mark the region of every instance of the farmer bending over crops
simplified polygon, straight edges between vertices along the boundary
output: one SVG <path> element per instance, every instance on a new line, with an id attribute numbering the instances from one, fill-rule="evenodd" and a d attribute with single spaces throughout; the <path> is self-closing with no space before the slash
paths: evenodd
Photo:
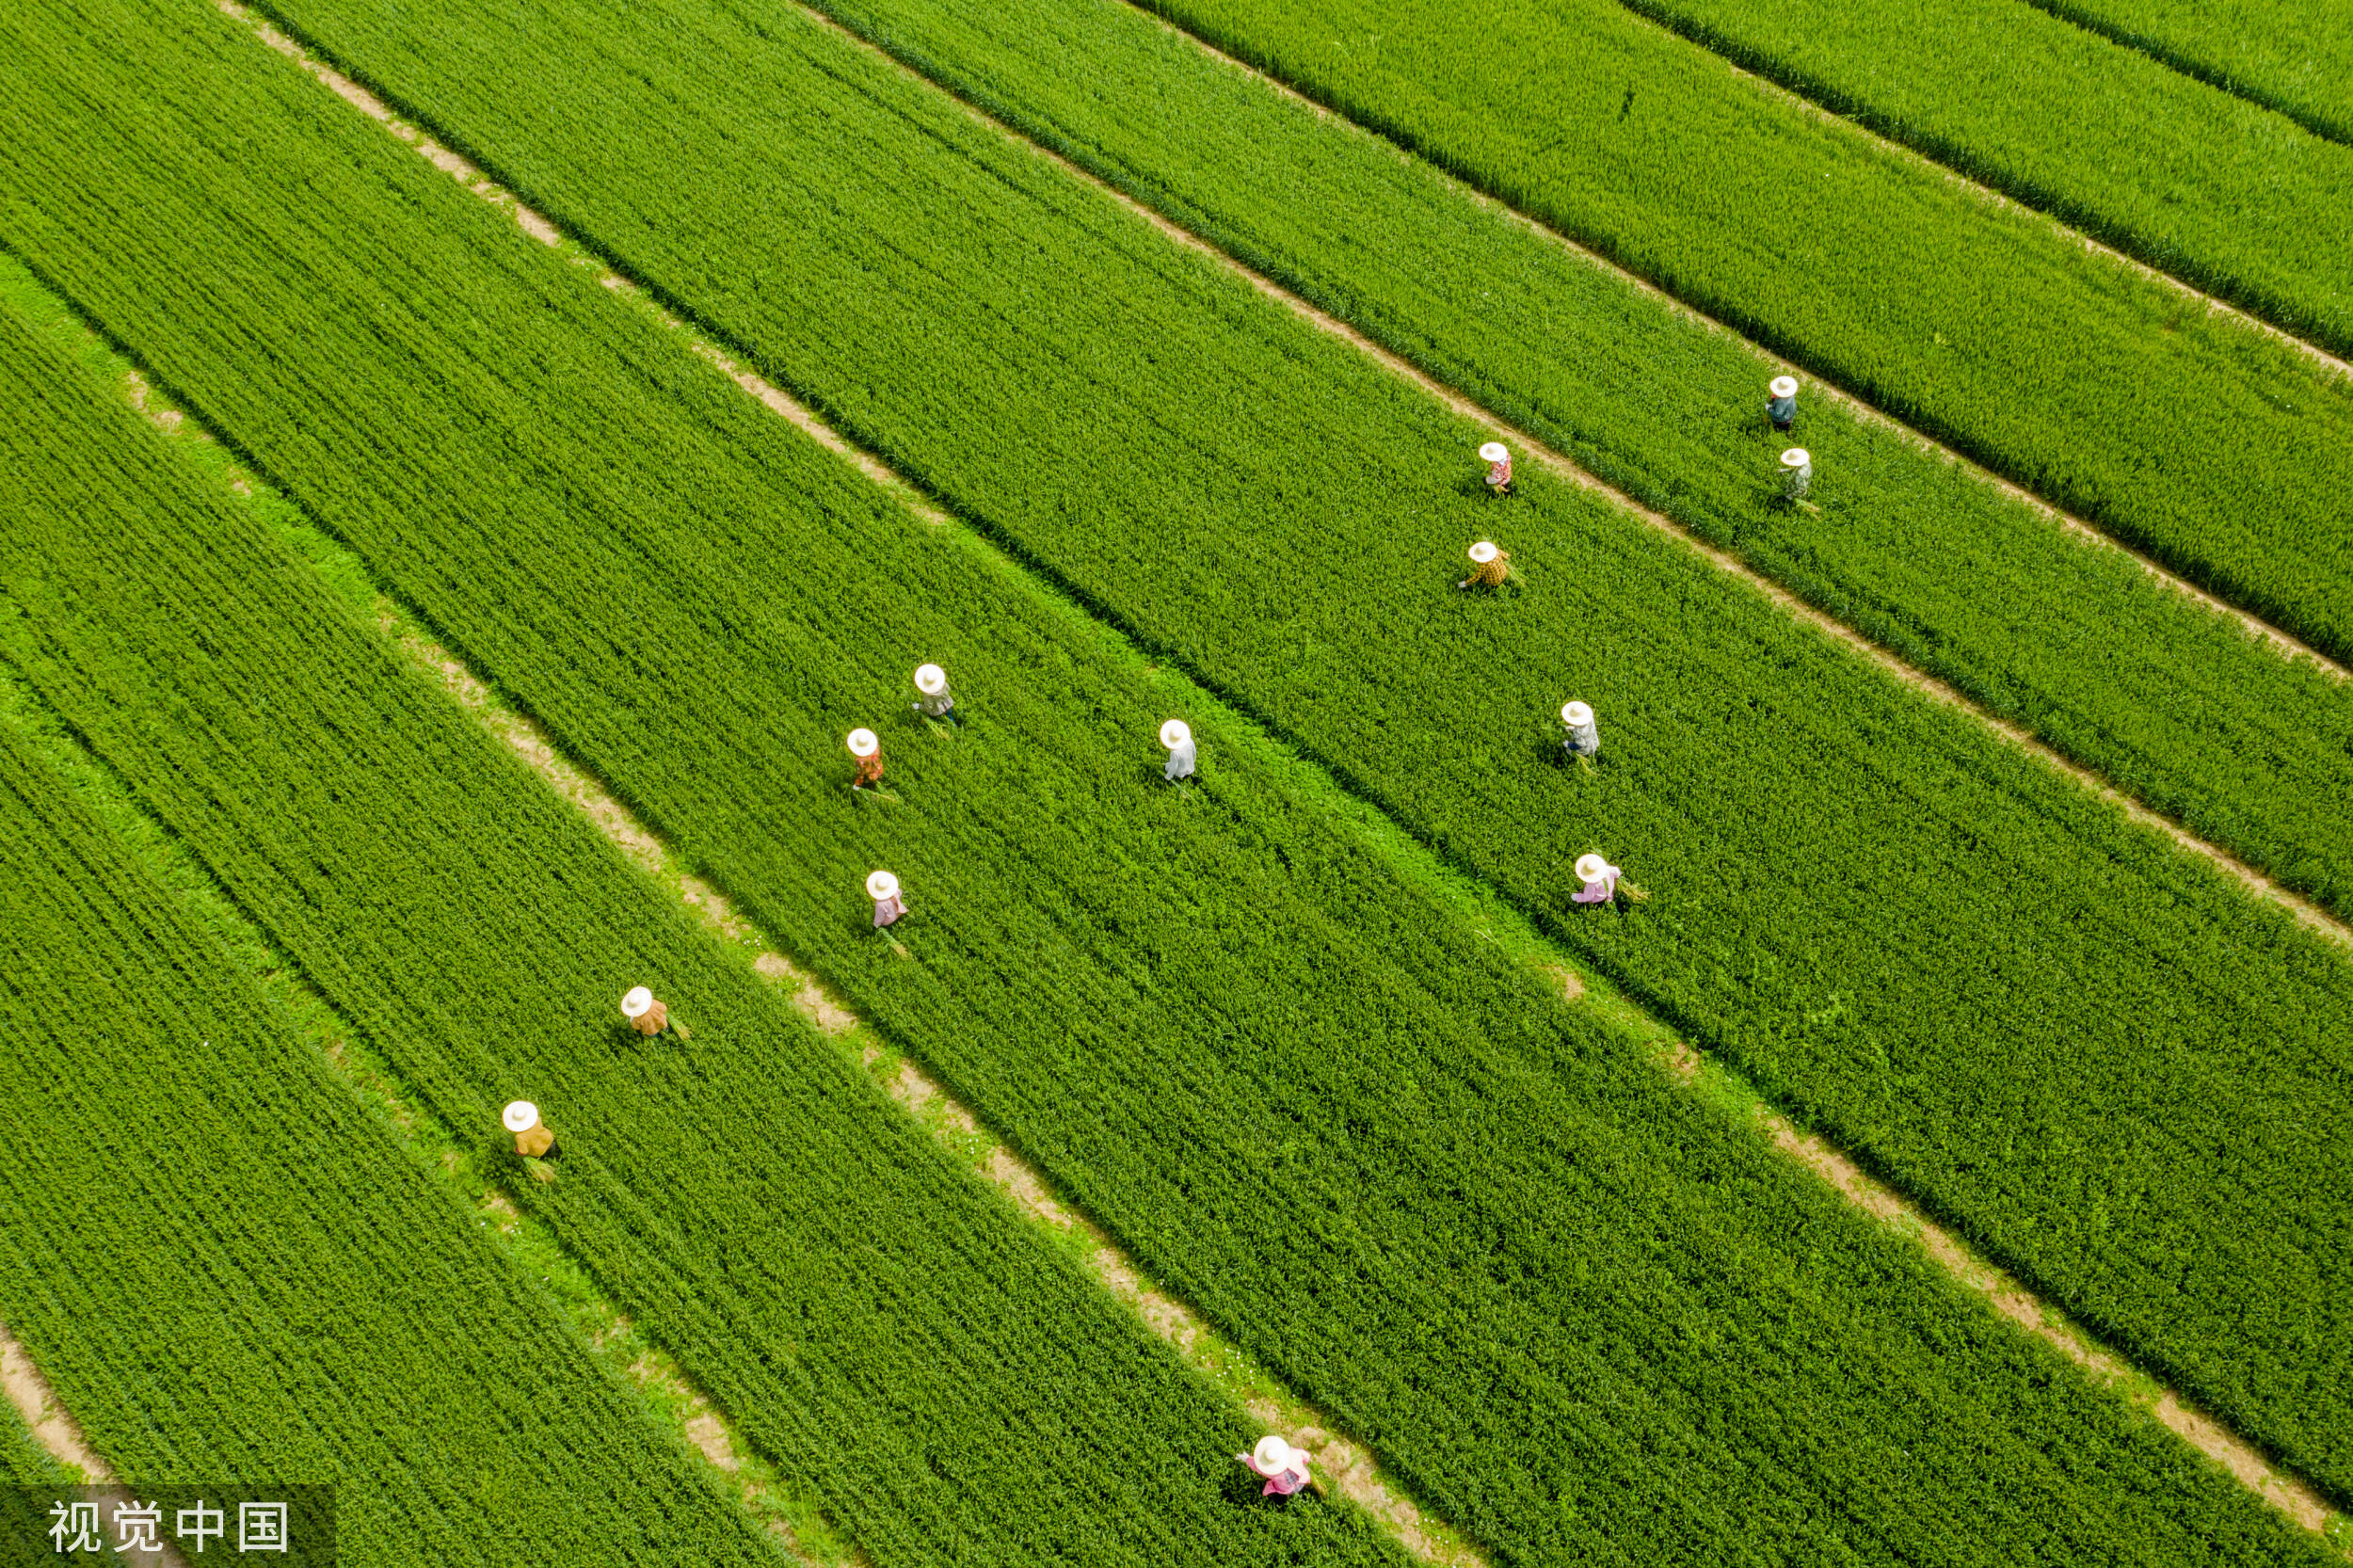
<path id="1" fill-rule="evenodd" d="M 1196 746 L 1190 728 L 1183 721 L 1173 719 L 1164 723 L 1160 731 L 1160 741 L 1170 753 L 1162 775 L 1169 782 L 1178 782 L 1194 776 L 1196 761 Z"/>
<path id="2" fill-rule="evenodd" d="M 1784 496 L 1792 503 L 1802 503 L 1809 491 L 1813 469 L 1807 449 L 1793 447 L 1783 451 L 1780 461 L 1784 475 Z"/>
<path id="3" fill-rule="evenodd" d="M 906 908 L 901 894 L 900 883 L 893 873 L 879 870 L 870 873 L 865 884 L 866 890 L 873 903 L 873 925 L 877 930 L 893 924 L 905 914 Z"/>
<path id="4" fill-rule="evenodd" d="M 514 1144 L 518 1156 L 530 1159 L 542 1158 L 553 1147 L 554 1134 L 540 1120 L 536 1106 L 532 1102 L 520 1100 L 507 1104 L 502 1115 L 503 1126 L 514 1136 Z"/>
<path id="5" fill-rule="evenodd" d="M 640 985 L 628 991 L 621 1000 L 621 1010 L 632 1028 L 642 1035 L 652 1037 L 672 1027 L 665 1005 L 652 995 L 648 988 Z M 681 1039 L 692 1038 L 684 1025 L 676 1025 L 676 1032 Z"/>
<path id="6" fill-rule="evenodd" d="M 1458 588 L 1467 588 L 1475 585 L 1489 588 L 1501 587 L 1509 574 L 1509 554 L 1490 541 L 1481 541 L 1469 547 L 1468 557 L 1474 568 L 1471 575 L 1457 584 Z"/>
<path id="7" fill-rule="evenodd" d="M 1293 1448 L 1280 1435 L 1269 1434 L 1258 1441 L 1252 1452 L 1235 1456 L 1265 1480 L 1261 1496 L 1291 1496 L 1309 1484 L 1309 1456 L 1305 1450 Z"/>
<path id="8" fill-rule="evenodd" d="M 964 721 L 955 710 L 955 700 L 949 688 L 944 670 L 936 664 L 925 664 L 915 670 L 914 680 L 921 698 L 911 706 L 930 719 L 949 721 L 961 727 Z"/>
<path id="9" fill-rule="evenodd" d="M 1563 744 L 1568 756 L 1580 762 L 1587 762 L 1598 753 L 1599 740 L 1593 709 L 1587 703 L 1573 700 L 1564 705 L 1560 715 L 1568 731 Z"/>
<path id="10" fill-rule="evenodd" d="M 1793 376 L 1782 376 L 1773 378 L 1769 385 L 1769 398 L 1768 410 L 1773 428 L 1785 434 L 1793 428 L 1796 408 L 1797 381 Z"/>
<path id="11" fill-rule="evenodd" d="M 1500 497 L 1508 494 L 1513 475 L 1512 458 L 1507 447 L 1503 443 L 1492 441 L 1482 445 L 1479 450 L 1479 456 L 1490 465 L 1485 481 L 1494 495 Z"/>
<path id="12" fill-rule="evenodd" d="M 1598 854 L 1589 853 L 1579 857 L 1575 866 L 1576 873 L 1584 884 L 1580 891 L 1572 895 L 1573 902 L 1589 904 L 1612 902 L 1621 888 L 1622 871 Z M 1630 883 L 1624 883 L 1623 889 L 1629 900 L 1641 902 L 1649 896 Z"/>
<path id="13" fill-rule="evenodd" d="M 846 740 L 847 748 L 858 761 L 857 770 L 850 787 L 854 790 L 863 787 L 872 788 L 878 786 L 883 776 L 884 765 L 880 753 L 879 738 L 871 729 L 860 728 L 850 732 Z"/>

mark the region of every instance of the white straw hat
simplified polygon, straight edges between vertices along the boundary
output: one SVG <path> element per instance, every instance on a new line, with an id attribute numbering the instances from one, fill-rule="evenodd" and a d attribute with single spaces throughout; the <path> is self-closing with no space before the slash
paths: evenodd
<path id="1" fill-rule="evenodd" d="M 1500 442 L 1491 441 L 1482 445 L 1479 450 L 1479 455 L 1482 459 L 1491 463 L 1502 461 L 1509 457 L 1508 449 Z"/>
<path id="2" fill-rule="evenodd" d="M 1490 563 L 1495 560 L 1497 554 L 1497 548 L 1494 543 L 1482 540 L 1472 545 L 1468 551 L 1468 557 L 1472 562 L 1482 565 Z"/>
<path id="3" fill-rule="evenodd" d="M 1563 722 L 1572 726 L 1580 726 L 1592 723 L 1593 715 L 1591 707 L 1584 702 L 1573 700 L 1565 704 L 1561 712 Z"/>
<path id="4" fill-rule="evenodd" d="M 639 985 L 626 993 L 620 1002 L 621 1010 L 628 1018 L 634 1019 L 646 1014 L 653 1004 L 654 999 L 649 989 Z"/>
<path id="5" fill-rule="evenodd" d="M 900 892 L 900 883 L 894 874 L 887 871 L 878 870 L 870 873 L 865 883 L 865 888 L 870 897 L 878 901 L 897 898 Z"/>
<path id="6" fill-rule="evenodd" d="M 1160 744 L 1170 750 L 1193 739 L 1189 725 L 1178 719 L 1170 719 L 1161 726 L 1159 734 Z"/>
<path id="7" fill-rule="evenodd" d="M 1795 469 L 1808 465 L 1810 461 L 1810 455 L 1806 449 L 1794 447 L 1785 450 L 1781 454 L 1780 462 L 1785 468 Z"/>
<path id="8" fill-rule="evenodd" d="M 914 675 L 914 681 L 918 690 L 927 695 L 936 695 L 946 688 L 947 682 L 943 668 L 936 664 L 926 664 L 918 667 Z"/>
<path id="9" fill-rule="evenodd" d="M 518 1133 L 526 1132 L 538 1123 L 538 1114 L 536 1105 L 528 1100 L 517 1100 L 506 1105 L 502 1115 L 503 1124 L 508 1131 Z"/>
<path id="10" fill-rule="evenodd" d="M 879 750 L 878 737 L 870 729 L 861 728 L 851 730 L 847 738 L 847 747 L 852 754 L 860 758 L 872 757 Z"/>
<path id="11" fill-rule="evenodd" d="M 1799 384 L 1793 376 L 1782 376 L 1773 378 L 1769 384 L 1769 391 L 1775 398 L 1793 397 L 1799 389 Z"/>
<path id="12" fill-rule="evenodd" d="M 1600 854 L 1589 853 L 1579 857 L 1575 866 L 1576 874 L 1584 882 L 1600 881 L 1609 869 L 1609 864 Z"/>
<path id="13" fill-rule="evenodd" d="M 1263 1437 L 1255 1445 L 1252 1456 L 1253 1463 L 1262 1473 L 1278 1472 L 1289 1467 L 1295 1457 L 1304 1458 L 1281 1435 L 1270 1434 Z"/>

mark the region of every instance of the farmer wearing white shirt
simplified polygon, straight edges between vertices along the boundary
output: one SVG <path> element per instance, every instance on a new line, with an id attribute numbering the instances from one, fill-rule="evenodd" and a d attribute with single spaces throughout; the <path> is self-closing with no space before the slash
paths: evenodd
<path id="1" fill-rule="evenodd" d="M 1599 740 L 1593 709 L 1587 703 L 1573 700 L 1565 704 L 1560 713 L 1567 731 L 1563 744 L 1568 756 L 1580 761 L 1588 761 L 1598 753 Z"/>
<path id="2" fill-rule="evenodd" d="M 1804 448 L 1792 447 L 1782 452 L 1780 462 L 1784 474 L 1784 492 L 1785 499 L 1793 503 L 1802 502 L 1809 491 L 1813 470 L 1809 452 Z"/>
<path id="3" fill-rule="evenodd" d="M 1189 727 L 1181 720 L 1170 719 L 1160 729 L 1160 741 L 1170 754 L 1164 768 L 1164 778 L 1171 782 L 1179 782 L 1193 776 L 1196 764 L 1196 746 Z"/>
<path id="4" fill-rule="evenodd" d="M 943 669 L 936 664 L 924 664 L 915 671 L 914 680 L 921 698 L 912 706 L 929 719 L 943 720 L 961 726 L 965 722 L 955 710 L 955 700 L 951 691 Z"/>

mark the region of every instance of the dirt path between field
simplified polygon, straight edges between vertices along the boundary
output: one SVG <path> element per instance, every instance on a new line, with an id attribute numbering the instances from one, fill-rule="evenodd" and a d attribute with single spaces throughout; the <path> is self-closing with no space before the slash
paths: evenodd
<path id="1" fill-rule="evenodd" d="M 903 1062 L 884 1080 L 897 1098 L 951 1145 L 985 1149 L 977 1166 L 1026 1212 L 1078 1242 L 1096 1275 L 1213 1383 L 1237 1394 L 1253 1416 L 1316 1452 L 1321 1484 L 1333 1487 L 1385 1522 L 1417 1556 L 1448 1568 L 1477 1568 L 1484 1560 L 1449 1527 L 1425 1517 L 1382 1476 L 1370 1452 L 1336 1432 L 1321 1414 L 1290 1397 L 1180 1303 L 1154 1289 L 1103 1233 L 1053 1198 L 1047 1184 L 914 1064 Z M 809 974 L 759 937 L 724 895 L 672 865 L 660 840 L 445 651 L 411 632 L 402 646 L 523 758 L 723 936 L 759 947 L 755 968 L 793 991 L 795 1005 L 830 1035 L 847 1036 L 872 1068 L 893 1065 L 850 1011 Z M 1320 327 L 1343 338 L 1475 421 L 1512 437 L 1579 483 L 1612 497 L 1645 520 L 1687 539 L 1709 558 L 1920 687 L 1971 712 L 2136 814 L 2226 866 L 2237 866 L 2016 730 L 1637 504 L 1273 283 L 968 104 L 973 116 L 1110 195 L 1172 238 L 1208 255 Z M 504 190 L 232 0 L 216 3 L 488 201 L 513 212 L 523 230 L 597 271 L 605 286 L 635 296 L 740 385 L 939 526 L 951 520 L 877 458 L 853 447 L 795 398 L 740 367 Z M 1829 1146 L 1764 1108 L 1758 1115 L 1779 1146 L 1820 1174 L 1865 1212 L 1915 1237 L 1938 1266 L 2010 1319 L 2124 1392 L 2143 1380 L 2050 1306 L 1980 1261 L 1961 1242 Z M 2312 1491 L 2168 1389 L 2144 1404 L 2169 1429 L 2299 1525 L 2321 1532 L 2335 1517 Z M 1706 1069 L 1691 1048 L 1677 1042 L 1660 1052 L 1662 1066 L 1687 1081 Z M 1566 999 L 1603 994 L 1563 964 L 1555 976 Z M 2250 886 L 2293 907 L 2303 904 L 2242 866 L 2235 869 Z M 888 56 L 812 11 L 824 25 L 884 58 Z M 2314 908 L 2311 918 L 2343 940 L 2353 936 Z"/>
<path id="2" fill-rule="evenodd" d="M 2335 680 L 2353 678 L 2352 671 L 2282 630 L 2196 585 L 2145 554 L 1880 408 L 1811 368 L 1785 360 L 1718 319 L 1549 225 L 1491 195 L 1165 19 L 1126 0 L 1155 25 L 1225 68 L 1409 164 L 1419 167 L 1482 208 L 1561 248 L 1693 324 L 1738 344 L 1753 356 L 1765 376 L 1785 374 L 1802 377 L 1812 392 L 1858 419 L 1896 434 L 1917 449 L 1959 467 L 2075 536 L 2125 555 L 2154 580 L 2233 621 L 2285 657 L 2307 659 Z M 2351 377 L 2353 366 L 2311 344 L 2081 234 L 2044 215 L 2037 215 L 2088 246 L 2208 306 L 2214 312 L 2233 317 Z M 2002 205 L 2028 212 L 2014 201 L 1894 143 L 1885 147 Z M 1761 78 L 1752 78 L 1768 90 L 1782 94 L 1817 116 L 1871 134 Z M 1012 136 L 1019 133 L 992 120 Z M 1737 74 L 1752 75 L 1725 62 Z"/>
<path id="3" fill-rule="evenodd" d="M 6 1324 L 0 1322 L 0 1387 L 38 1441 L 55 1458 L 81 1472 L 91 1485 L 113 1483 L 113 1474 L 88 1446 L 76 1423 L 56 1400 L 47 1381 Z"/>

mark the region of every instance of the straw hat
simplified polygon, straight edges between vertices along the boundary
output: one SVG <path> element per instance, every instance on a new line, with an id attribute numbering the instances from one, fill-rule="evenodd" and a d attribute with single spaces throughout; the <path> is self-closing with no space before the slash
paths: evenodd
<path id="1" fill-rule="evenodd" d="M 872 757 L 879 750 L 878 737 L 871 729 L 860 728 L 850 731 L 846 742 L 849 751 L 854 755 L 860 758 Z"/>
<path id="2" fill-rule="evenodd" d="M 1785 450 L 1781 454 L 1780 462 L 1783 467 L 1794 470 L 1810 464 L 1810 455 L 1806 449 L 1794 447 Z"/>
<path id="3" fill-rule="evenodd" d="M 1592 708 L 1584 702 L 1573 700 L 1565 704 L 1561 712 L 1563 722 L 1571 726 L 1584 726 L 1592 723 L 1593 716 Z"/>
<path id="4" fill-rule="evenodd" d="M 936 695 L 945 690 L 947 682 L 943 668 L 936 664 L 926 664 L 918 667 L 913 676 L 917 689 L 926 695 Z"/>
<path id="5" fill-rule="evenodd" d="M 535 1103 L 525 1100 L 517 1100 L 506 1105 L 502 1115 L 503 1124 L 509 1132 L 520 1133 L 527 1131 L 538 1123 L 538 1113 Z"/>
<path id="6" fill-rule="evenodd" d="M 1472 562 L 1481 565 L 1490 563 L 1495 560 L 1498 552 L 1497 548 L 1494 543 L 1482 540 L 1472 545 L 1468 551 L 1468 557 Z"/>
<path id="7" fill-rule="evenodd" d="M 1799 389 L 1799 384 L 1793 376 L 1782 376 L 1773 378 L 1769 383 L 1769 390 L 1772 395 L 1777 398 L 1793 397 Z"/>
<path id="8" fill-rule="evenodd" d="M 1170 719 L 1161 726 L 1159 734 L 1160 742 L 1164 747 L 1172 750 L 1193 739 L 1189 727 L 1181 720 Z"/>
<path id="9" fill-rule="evenodd" d="M 898 898 L 901 889 L 899 881 L 894 874 L 887 871 L 878 870 L 870 873 L 865 883 L 865 888 L 871 898 L 879 901 Z"/>
<path id="10" fill-rule="evenodd" d="M 1278 1473 L 1290 1467 L 1295 1459 L 1305 1459 L 1305 1453 L 1295 1449 L 1279 1434 L 1268 1434 L 1256 1443 L 1251 1458 L 1255 1467 L 1264 1474 Z"/>
<path id="11" fill-rule="evenodd" d="M 1481 445 L 1478 452 L 1481 458 L 1491 463 L 1503 461 L 1509 456 L 1508 450 L 1501 442 L 1491 441 Z"/>
<path id="12" fill-rule="evenodd" d="M 1575 866 L 1576 874 L 1583 881 L 1591 883 L 1600 881 L 1609 870 L 1609 864 L 1603 856 L 1594 853 L 1588 853 L 1577 859 Z"/>
<path id="13" fill-rule="evenodd" d="M 642 985 L 629 990 L 621 1000 L 620 1005 L 624 1016 L 633 1020 L 648 1012 L 653 1004 L 654 999 L 649 989 Z"/>

